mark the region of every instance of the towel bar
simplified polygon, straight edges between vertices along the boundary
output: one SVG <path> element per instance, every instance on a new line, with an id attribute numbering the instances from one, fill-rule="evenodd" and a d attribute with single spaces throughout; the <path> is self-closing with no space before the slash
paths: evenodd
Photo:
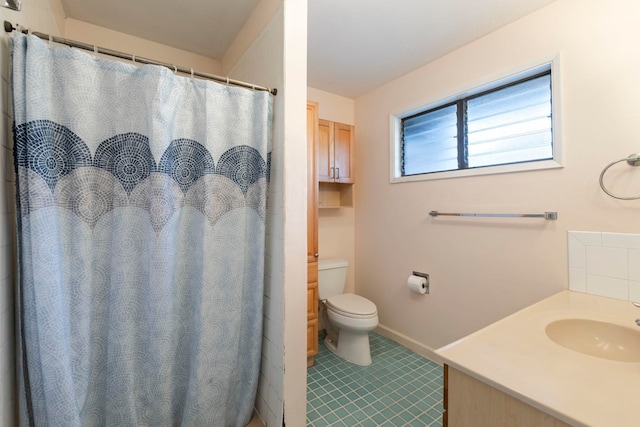
<path id="1" fill-rule="evenodd" d="M 481 217 L 504 217 L 513 218 L 511 217 L 520 218 L 542 218 L 546 220 L 557 220 L 557 212 L 545 212 L 542 214 L 511 214 L 489 213 L 449 213 L 439 212 L 434 210 L 429 212 L 429 215 L 433 217 L 442 216 L 458 216 Z"/>

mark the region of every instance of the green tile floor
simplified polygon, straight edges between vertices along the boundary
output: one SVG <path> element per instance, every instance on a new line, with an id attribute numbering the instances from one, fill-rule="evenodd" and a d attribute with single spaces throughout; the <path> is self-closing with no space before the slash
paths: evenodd
<path id="1" fill-rule="evenodd" d="M 443 413 L 442 398 L 443 370 L 441 366 L 376 333 L 370 333 L 370 344 L 373 363 L 365 368 L 343 360 L 329 351 L 321 340 L 319 344 L 319 352 L 315 359 L 314 366 L 307 369 L 307 426 L 320 427 L 328 426 L 335 427 L 417 426 L 440 427 Z"/>

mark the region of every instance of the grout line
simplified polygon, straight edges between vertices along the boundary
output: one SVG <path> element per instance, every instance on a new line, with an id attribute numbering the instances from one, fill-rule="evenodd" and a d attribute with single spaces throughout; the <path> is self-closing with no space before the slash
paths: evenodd
<path id="1" fill-rule="evenodd" d="M 442 396 L 441 385 L 443 376 L 440 365 L 393 342 L 372 332 L 371 339 L 371 346 L 374 363 L 371 367 L 356 367 L 340 359 L 321 346 L 320 352 L 316 357 L 317 365 L 308 371 L 308 392 L 312 392 L 314 397 L 308 401 L 307 407 L 320 425 L 343 419 L 340 414 L 345 413 L 347 407 L 351 407 L 352 413 L 366 416 L 362 419 L 358 418 L 356 426 L 380 422 L 382 416 L 387 421 L 399 417 L 405 422 L 416 421 L 425 417 L 429 419 L 429 425 L 438 425 L 439 420 L 432 420 L 431 412 L 437 411 L 440 415 L 442 408 Z M 352 399 L 348 404 L 342 405 L 337 401 L 346 397 Z M 409 412 L 409 408 L 416 408 L 418 413 L 414 416 L 413 412 Z M 308 426 L 314 422 L 307 417 Z M 420 396 L 416 396 L 416 390 L 421 390 Z M 380 390 L 386 390 L 383 395 L 379 396 Z M 391 403 L 383 400 L 393 398 Z M 387 394 L 390 385 L 393 391 Z"/>

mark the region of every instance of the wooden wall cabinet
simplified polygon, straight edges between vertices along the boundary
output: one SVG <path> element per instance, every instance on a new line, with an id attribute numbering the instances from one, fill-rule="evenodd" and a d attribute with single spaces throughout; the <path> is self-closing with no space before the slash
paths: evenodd
<path id="1" fill-rule="evenodd" d="M 318 119 L 318 102 L 307 101 L 307 160 L 308 164 L 307 231 L 307 367 L 312 366 L 318 349 L 318 207 L 327 208 L 346 206 L 353 207 L 353 201 L 353 163 L 354 141 L 355 133 L 354 126 Z"/>
<path id="2" fill-rule="evenodd" d="M 489 385 L 445 364 L 444 369 L 444 394 L 443 405 L 445 411 L 443 415 L 443 427 L 489 426 L 494 427 L 570 427 L 566 423 L 503 392 L 494 388 Z"/>
<path id="3" fill-rule="evenodd" d="M 314 358 L 318 351 L 318 258 L 318 186 L 316 164 L 316 153 L 318 142 L 318 103 L 308 101 L 307 106 L 307 136 L 308 172 L 307 181 L 308 185 L 307 196 L 307 261 L 308 265 L 307 282 L 307 366 L 313 366 Z"/>
<path id="4" fill-rule="evenodd" d="M 319 133 L 317 157 L 318 179 L 319 182 L 339 183 L 354 183 L 353 170 L 353 154 L 355 142 L 355 135 L 354 126 L 320 119 L 319 122 Z"/>
<path id="5" fill-rule="evenodd" d="M 321 119 L 318 122 L 318 141 L 316 155 L 317 179 L 319 183 L 318 194 L 318 208 L 326 208 L 353 207 L 353 196 L 354 170 L 353 166 L 354 162 L 355 130 L 354 126 Z"/>

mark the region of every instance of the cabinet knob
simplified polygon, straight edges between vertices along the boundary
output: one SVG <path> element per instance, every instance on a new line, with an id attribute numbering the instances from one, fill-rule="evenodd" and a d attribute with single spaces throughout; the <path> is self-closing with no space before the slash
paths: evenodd
<path id="1" fill-rule="evenodd" d="M 317 258 L 319 257 L 319 254 L 318 253 L 314 253 L 314 257 Z"/>

